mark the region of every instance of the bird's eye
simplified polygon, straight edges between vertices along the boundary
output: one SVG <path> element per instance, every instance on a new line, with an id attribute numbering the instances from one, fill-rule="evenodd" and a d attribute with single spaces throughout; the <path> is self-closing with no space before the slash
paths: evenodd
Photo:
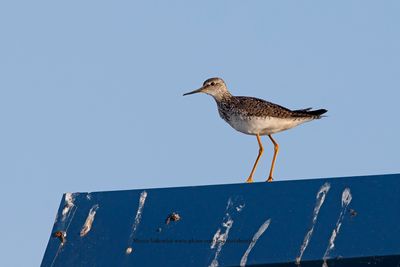
<path id="1" fill-rule="evenodd" d="M 215 84 L 215 82 L 211 82 L 211 85 L 214 86 Z"/>

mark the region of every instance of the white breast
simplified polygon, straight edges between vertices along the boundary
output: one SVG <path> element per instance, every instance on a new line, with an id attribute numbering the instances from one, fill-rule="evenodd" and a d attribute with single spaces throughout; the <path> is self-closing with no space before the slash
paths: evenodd
<path id="1" fill-rule="evenodd" d="M 311 118 L 300 118 L 302 119 L 267 117 L 253 117 L 251 118 L 238 115 L 230 116 L 230 120 L 228 122 L 233 128 L 240 132 L 251 135 L 255 135 L 258 134 L 263 135 L 272 134 L 292 128 L 302 123 L 312 120 Z"/>

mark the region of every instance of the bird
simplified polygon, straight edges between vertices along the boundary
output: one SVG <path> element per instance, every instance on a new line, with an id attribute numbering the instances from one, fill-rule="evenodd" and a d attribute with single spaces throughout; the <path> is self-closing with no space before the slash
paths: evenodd
<path id="1" fill-rule="evenodd" d="M 279 150 L 279 146 L 272 136 L 273 134 L 293 128 L 303 123 L 322 118 L 327 111 L 326 109 L 320 109 L 314 110 L 311 108 L 292 110 L 256 97 L 240 96 L 233 96 L 229 91 L 223 79 L 217 77 L 207 79 L 200 88 L 182 95 L 185 96 L 197 93 L 204 93 L 213 97 L 216 102 L 220 117 L 236 130 L 247 135 L 255 135 L 259 146 L 258 154 L 249 176 L 246 181 L 250 183 L 254 181 L 253 177 L 260 158 L 263 154 L 264 150 L 260 137 L 267 135 L 274 146 L 274 153 L 267 182 L 272 182 L 274 169 L 277 156 Z"/>

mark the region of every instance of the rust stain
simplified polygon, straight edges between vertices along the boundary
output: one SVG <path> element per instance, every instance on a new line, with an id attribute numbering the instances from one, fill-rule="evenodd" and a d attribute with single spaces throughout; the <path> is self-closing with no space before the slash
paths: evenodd
<path id="1" fill-rule="evenodd" d="M 64 231 L 57 231 L 53 233 L 53 237 L 58 238 L 60 241 L 62 246 L 66 241 L 66 232 Z"/>
<path id="2" fill-rule="evenodd" d="M 181 218 L 179 214 L 175 212 L 174 212 L 169 215 L 168 216 L 166 219 L 165 223 L 168 225 L 171 221 L 179 221 Z"/>

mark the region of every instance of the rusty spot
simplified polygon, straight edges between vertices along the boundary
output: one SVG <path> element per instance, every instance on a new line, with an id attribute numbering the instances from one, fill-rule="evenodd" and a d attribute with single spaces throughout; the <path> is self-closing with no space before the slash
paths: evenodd
<path id="1" fill-rule="evenodd" d="M 169 221 L 179 221 L 181 218 L 179 214 L 175 212 L 174 212 L 169 215 L 168 216 L 165 223 L 168 224 L 171 222 Z"/>
<path id="2" fill-rule="evenodd" d="M 357 211 L 353 210 L 355 209 L 350 209 L 349 212 L 351 216 L 352 217 L 358 216 L 357 215 Z"/>
<path id="3" fill-rule="evenodd" d="M 58 238 L 60 241 L 62 245 L 66 242 L 66 232 L 64 231 L 57 231 L 53 233 L 53 237 Z"/>

